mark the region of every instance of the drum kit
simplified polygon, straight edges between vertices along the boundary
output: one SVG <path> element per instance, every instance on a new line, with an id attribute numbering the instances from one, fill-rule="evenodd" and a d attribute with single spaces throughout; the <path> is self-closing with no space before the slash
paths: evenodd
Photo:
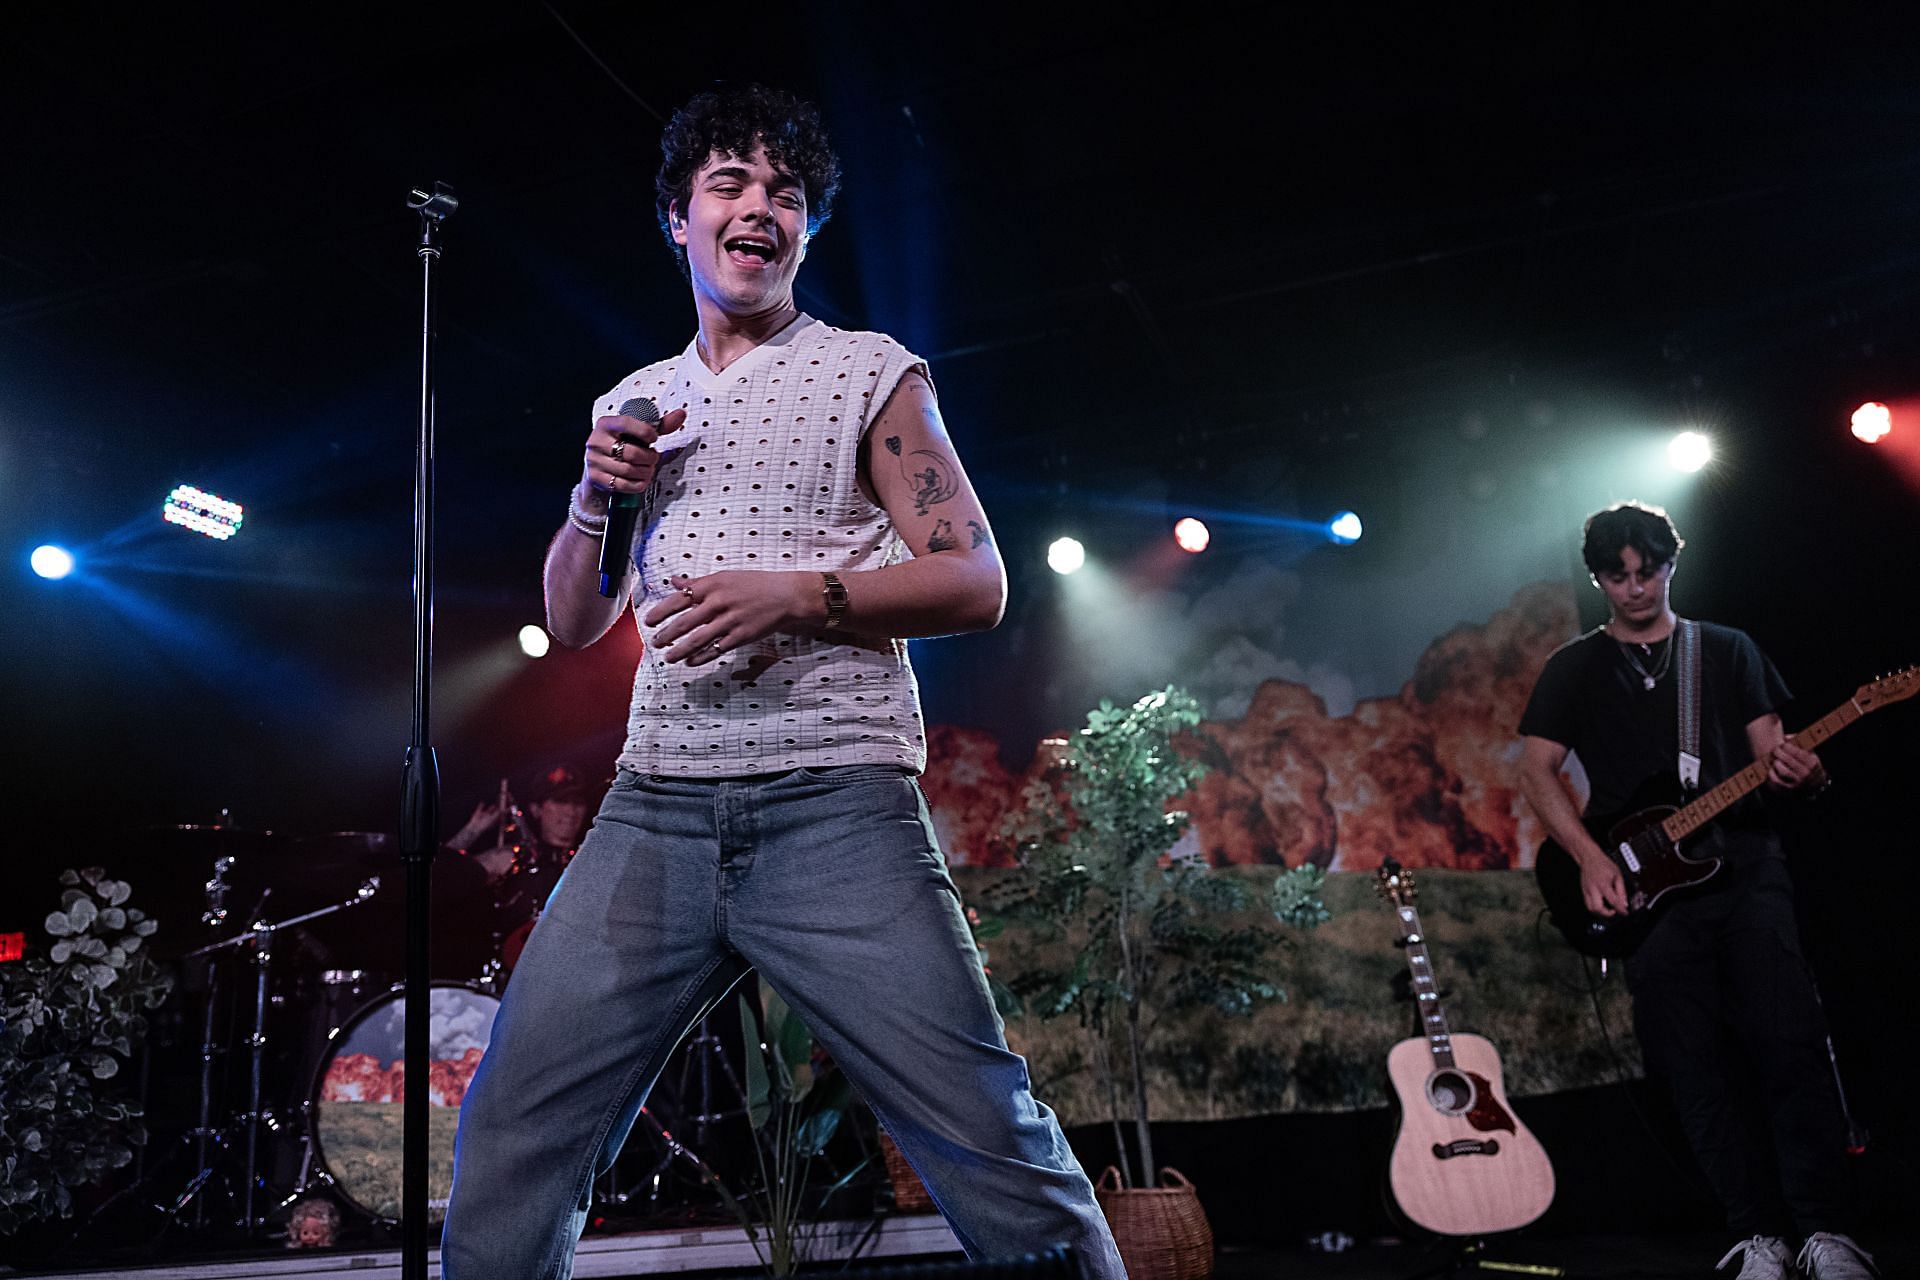
<path id="1" fill-rule="evenodd" d="M 134 842 L 151 870 L 135 878 L 169 945 L 155 954 L 177 965 L 184 1004 L 178 1019 L 181 1050 L 196 1050 L 190 1071 L 175 1053 L 175 1098 L 149 1100 L 153 1120 L 193 1089 L 191 1116 L 174 1145 L 151 1148 L 138 1179 L 95 1212 L 139 1203 L 190 1229 L 260 1234 L 284 1221 L 290 1207 L 323 1196 L 375 1227 L 401 1218 L 404 1057 L 404 878 L 395 840 L 383 834 L 350 832 L 294 838 L 218 825 L 155 829 Z M 519 951 L 573 851 L 544 849 L 503 823 L 501 836 L 515 856 L 500 874 L 489 875 L 481 860 L 443 849 L 433 869 L 429 1213 L 435 1222 L 445 1213 L 460 1104 L 482 1056 Z M 740 1045 L 723 1043 L 703 1021 L 662 1074 L 620 1161 L 595 1184 L 596 1203 L 605 1210 L 683 1220 L 720 1216 L 709 1158 L 728 1164 L 719 1122 L 744 1115 L 744 1093 L 734 1066 Z M 171 886 L 152 872 L 175 871 Z"/>

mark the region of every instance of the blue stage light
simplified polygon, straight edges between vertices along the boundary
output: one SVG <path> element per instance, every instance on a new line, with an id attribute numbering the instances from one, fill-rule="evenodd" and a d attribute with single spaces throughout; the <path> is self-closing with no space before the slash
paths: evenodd
<path id="1" fill-rule="evenodd" d="M 1326 526 L 1328 539 L 1337 543 L 1350 544 L 1359 541 L 1363 533 L 1363 526 L 1360 518 L 1354 511 L 1343 511 L 1331 520 Z"/>
<path id="2" fill-rule="evenodd" d="M 44 579 L 55 580 L 64 578 L 72 572 L 75 566 L 74 556 L 63 548 L 49 543 L 36 548 L 30 555 L 30 565 L 36 574 Z"/>

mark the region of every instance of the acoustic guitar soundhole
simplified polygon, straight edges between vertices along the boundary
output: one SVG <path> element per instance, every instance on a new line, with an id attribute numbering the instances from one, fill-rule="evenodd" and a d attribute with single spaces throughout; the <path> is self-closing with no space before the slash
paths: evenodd
<path id="1" fill-rule="evenodd" d="M 1473 1104 L 1476 1092 L 1472 1083 L 1463 1072 L 1449 1069 L 1435 1072 L 1429 1079 L 1427 1089 L 1429 1100 L 1436 1109 L 1447 1115 L 1459 1115 L 1468 1112 Z"/>

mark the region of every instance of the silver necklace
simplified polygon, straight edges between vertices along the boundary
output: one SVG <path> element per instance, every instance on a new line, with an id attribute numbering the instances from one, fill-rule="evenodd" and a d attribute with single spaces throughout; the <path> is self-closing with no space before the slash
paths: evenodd
<path id="1" fill-rule="evenodd" d="M 1670 634 L 1663 643 L 1661 654 L 1654 669 L 1649 671 L 1634 654 L 1633 649 L 1638 646 L 1651 660 L 1651 646 L 1619 641 L 1621 652 L 1629 664 L 1640 677 L 1645 690 L 1651 692 L 1670 667 L 1673 651 Z"/>

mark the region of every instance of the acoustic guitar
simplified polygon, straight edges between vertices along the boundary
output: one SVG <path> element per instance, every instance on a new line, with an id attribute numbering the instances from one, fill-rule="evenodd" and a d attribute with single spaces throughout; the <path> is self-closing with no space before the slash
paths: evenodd
<path id="1" fill-rule="evenodd" d="M 1412 874 L 1389 859 L 1377 873 L 1376 890 L 1396 913 L 1424 1034 L 1397 1043 L 1388 1055 L 1388 1074 L 1399 1104 L 1400 1122 L 1389 1165 L 1389 1181 L 1396 1203 L 1413 1223 L 1442 1235 L 1472 1237 L 1517 1229 L 1539 1218 L 1554 1198 L 1555 1176 L 1544 1148 L 1513 1112 L 1503 1093 L 1503 1068 L 1496 1048 L 1482 1036 L 1450 1034 L 1415 904 L 1416 888 Z"/>
<path id="2" fill-rule="evenodd" d="M 1536 878 L 1554 925 L 1575 949 L 1596 957 L 1619 958 L 1633 953 L 1654 923 L 1656 908 L 1668 894 L 1705 882 L 1722 868 L 1720 857 L 1689 855 L 1687 842 L 1728 808 L 1764 783 L 1769 775 L 1767 761 L 1758 760 L 1682 806 L 1677 780 L 1660 776 L 1643 783 L 1622 813 L 1582 820 L 1585 827 L 1622 872 L 1631 909 L 1626 914 L 1607 917 L 1586 910 L 1578 861 L 1554 840 L 1544 841 L 1536 857 Z M 1866 714 L 1920 693 L 1920 666 L 1910 666 L 1859 687 L 1851 699 L 1791 738 L 1811 750 Z"/>

